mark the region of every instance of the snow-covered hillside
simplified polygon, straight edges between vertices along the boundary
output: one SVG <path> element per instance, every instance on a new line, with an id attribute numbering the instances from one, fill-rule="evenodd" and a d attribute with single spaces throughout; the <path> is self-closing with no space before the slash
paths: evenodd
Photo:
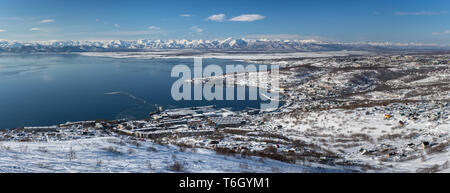
<path id="1" fill-rule="evenodd" d="M 211 150 L 201 149 L 181 149 L 171 145 L 159 145 L 151 142 L 139 141 L 133 141 L 117 137 L 98 137 L 87 139 L 81 139 L 69 141 L 39 142 L 0 142 L 0 173 L 28 172 L 59 172 L 69 173 L 72 172 L 91 172 L 95 173 L 102 172 L 112 172 L 116 173 L 121 172 L 143 173 L 188 172 L 232 172 L 322 172 L 343 172 L 334 168 L 321 169 L 317 168 L 285 163 L 278 161 L 253 157 L 248 157 L 244 158 L 239 156 L 220 155 Z"/>

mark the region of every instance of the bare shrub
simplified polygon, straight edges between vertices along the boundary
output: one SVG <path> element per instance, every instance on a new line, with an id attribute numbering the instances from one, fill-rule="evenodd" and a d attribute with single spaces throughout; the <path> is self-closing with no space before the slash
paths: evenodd
<path id="1" fill-rule="evenodd" d="M 258 162 L 263 163 L 265 162 L 265 159 L 264 158 L 260 158 L 259 157 Z"/>
<path id="2" fill-rule="evenodd" d="M 433 146 L 428 149 L 427 148 L 427 153 L 429 154 L 440 153 L 444 152 L 449 145 L 450 145 L 450 141 L 446 141 L 448 142 L 438 144 L 438 145 Z"/>
<path id="3" fill-rule="evenodd" d="M 406 139 L 411 139 L 417 136 L 419 134 L 415 132 L 412 132 L 410 133 L 406 135 L 405 134 L 403 138 Z"/>
<path id="4" fill-rule="evenodd" d="M 269 146 L 265 148 L 264 151 L 265 153 L 270 154 L 276 154 L 277 152 L 277 148 L 273 146 Z"/>
<path id="5" fill-rule="evenodd" d="M 379 159 L 380 162 L 385 162 L 389 161 L 389 157 L 385 156 L 381 157 Z"/>
<path id="6" fill-rule="evenodd" d="M 225 155 L 233 155 L 237 153 L 239 153 L 235 151 L 235 150 L 227 148 L 223 148 L 219 147 L 221 148 L 217 148 L 213 149 L 216 151 L 216 154 Z"/>
<path id="7" fill-rule="evenodd" d="M 384 140 L 384 139 L 388 140 L 392 140 L 393 141 L 398 139 L 402 139 L 404 137 L 400 134 L 386 134 L 381 136 L 377 139 L 380 141 Z"/>
<path id="8" fill-rule="evenodd" d="M 240 165 L 239 163 L 239 166 L 241 169 L 248 170 L 249 168 L 248 164 L 241 163 Z"/>
<path id="9" fill-rule="evenodd" d="M 435 173 L 440 171 L 445 170 L 449 168 L 449 162 L 447 161 L 441 165 L 437 164 L 435 164 L 432 166 L 424 168 L 420 168 L 415 171 L 418 173 Z"/>
<path id="10" fill-rule="evenodd" d="M 1 149 L 7 151 L 9 151 L 11 148 L 8 146 L 1 146 Z"/>
<path id="11" fill-rule="evenodd" d="M 341 144 L 334 144 L 333 147 L 337 147 L 348 148 L 346 149 L 356 147 L 359 146 L 360 146 L 363 144 L 354 142 L 353 143 Z M 337 150 L 342 153 L 346 153 L 341 149 Z"/>
<path id="12" fill-rule="evenodd" d="M 373 142 L 372 136 L 371 138 L 369 135 L 362 133 L 356 133 L 354 134 L 353 134 L 349 137 L 362 141 Z"/>
<path id="13" fill-rule="evenodd" d="M 137 147 L 140 147 L 141 146 L 141 142 L 140 144 L 139 142 L 135 140 L 131 140 L 130 143 L 131 144 Z"/>
<path id="14" fill-rule="evenodd" d="M 119 141 L 120 140 L 111 139 L 106 140 L 110 143 L 116 144 L 121 146 L 125 146 L 127 144 L 121 140 Z"/>
<path id="15" fill-rule="evenodd" d="M 408 161 L 418 159 L 420 157 L 422 158 L 422 162 L 424 160 L 426 161 L 424 157 L 426 155 L 421 154 L 423 155 L 414 154 L 413 155 L 409 155 L 406 157 L 405 158 L 401 158 L 401 159 L 397 161 L 401 162 Z"/>
<path id="16" fill-rule="evenodd" d="M 273 173 L 279 173 L 282 171 L 280 169 L 276 167 L 272 167 L 271 170 Z"/>
<path id="17" fill-rule="evenodd" d="M 45 169 L 52 170 L 52 166 L 46 163 L 43 163 L 39 162 L 35 164 L 36 166 L 37 167 L 43 169 Z"/>
<path id="18" fill-rule="evenodd" d="M 185 152 L 187 148 L 185 147 L 187 146 L 179 146 L 179 148 L 178 148 L 180 152 Z"/>
<path id="19" fill-rule="evenodd" d="M 361 164 L 359 165 L 362 171 L 374 170 L 378 170 L 381 168 L 377 168 L 369 164 Z"/>
<path id="20" fill-rule="evenodd" d="M 150 145 L 147 149 L 147 151 L 152 152 L 157 152 L 157 149 L 151 146 Z"/>
<path id="21" fill-rule="evenodd" d="M 131 154 L 135 154 L 135 150 L 133 149 L 129 149 L 128 148 L 127 153 L 131 155 Z"/>
<path id="22" fill-rule="evenodd" d="M 49 150 L 45 147 L 38 147 L 38 151 L 43 153 L 47 153 L 48 151 Z"/>
<path id="23" fill-rule="evenodd" d="M 103 164 L 104 163 L 100 160 L 97 160 L 96 165 L 97 167 L 101 167 Z"/>
<path id="24" fill-rule="evenodd" d="M 116 147 L 109 146 L 105 148 L 103 148 L 103 150 L 107 150 L 106 151 L 111 153 L 114 154 L 118 155 L 122 155 L 123 153 L 119 151 Z"/>
<path id="25" fill-rule="evenodd" d="M 71 161 L 75 159 L 76 159 L 76 153 L 71 146 L 68 153 L 67 152 L 67 156 L 69 160 L 70 161 Z"/>
<path id="26" fill-rule="evenodd" d="M 175 161 L 174 163 L 168 166 L 168 169 L 173 171 L 180 172 L 184 171 L 185 167 L 184 169 L 184 164 L 178 161 Z"/>

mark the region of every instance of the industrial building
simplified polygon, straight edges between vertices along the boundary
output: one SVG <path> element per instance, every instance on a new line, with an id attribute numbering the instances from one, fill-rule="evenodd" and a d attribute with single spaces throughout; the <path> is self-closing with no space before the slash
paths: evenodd
<path id="1" fill-rule="evenodd" d="M 217 128 L 234 127 L 238 127 L 243 125 L 245 124 L 245 120 L 242 119 L 237 117 L 211 117 L 207 120 Z"/>

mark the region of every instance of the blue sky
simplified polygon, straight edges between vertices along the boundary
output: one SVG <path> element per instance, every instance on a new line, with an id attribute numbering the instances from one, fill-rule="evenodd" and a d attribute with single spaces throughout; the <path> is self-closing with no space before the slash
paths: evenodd
<path id="1" fill-rule="evenodd" d="M 240 38 L 259 38 L 308 39 L 312 38 L 336 41 L 351 42 L 358 41 L 399 42 L 404 43 L 413 42 L 446 44 L 450 43 L 450 1 L 444 0 L 416 1 L 412 0 L 406 1 L 399 0 L 393 1 L 383 0 L 335 1 L 318 0 L 314 1 L 286 0 L 271 1 L 261 0 L 257 1 L 249 0 L 194 0 L 190 1 L 182 0 L 175 1 L 171 0 L 130 0 L 126 1 L 104 0 L 0 0 L 0 39 L 28 41 L 33 40 L 82 40 L 115 39 L 133 40 L 138 39 L 220 39 L 229 37 Z"/>

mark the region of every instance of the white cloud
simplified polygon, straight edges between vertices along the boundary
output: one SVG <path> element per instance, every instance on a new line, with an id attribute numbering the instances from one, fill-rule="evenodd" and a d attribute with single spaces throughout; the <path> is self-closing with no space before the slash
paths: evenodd
<path id="1" fill-rule="evenodd" d="M 193 15 L 187 14 L 182 14 L 179 16 L 184 17 L 191 17 Z"/>
<path id="2" fill-rule="evenodd" d="M 148 26 L 149 30 L 160 30 L 161 28 L 157 26 L 149 26 L 149 28 Z"/>
<path id="3" fill-rule="evenodd" d="M 236 17 L 231 18 L 229 21 L 238 22 L 247 22 L 261 20 L 265 18 L 266 17 L 258 14 L 243 14 L 245 15 L 241 15 Z"/>
<path id="4" fill-rule="evenodd" d="M 121 26 L 118 24 L 114 24 L 114 27 L 119 28 Z"/>
<path id="5" fill-rule="evenodd" d="M 249 22 L 254 21 L 261 20 L 265 18 L 266 17 L 258 14 L 245 14 L 231 18 L 232 19 L 227 19 L 225 14 L 216 14 L 208 17 L 206 20 L 220 22 L 226 21 L 237 22 Z"/>
<path id="6" fill-rule="evenodd" d="M 30 31 L 41 31 L 41 28 L 30 28 Z"/>
<path id="7" fill-rule="evenodd" d="M 203 31 L 203 29 L 202 29 L 197 26 L 193 26 L 189 29 L 191 30 L 198 33 L 202 33 Z"/>
<path id="8" fill-rule="evenodd" d="M 445 35 L 450 34 L 450 30 L 446 30 L 442 32 L 432 32 L 432 35 Z"/>
<path id="9" fill-rule="evenodd" d="M 6 30 L 2 29 L 0 29 L 0 34 L 2 32 L 6 32 Z"/>
<path id="10" fill-rule="evenodd" d="M 46 20 L 42 20 L 38 22 L 38 24 L 42 24 L 55 22 L 55 20 L 51 19 L 44 19 Z"/>
<path id="11" fill-rule="evenodd" d="M 438 15 L 447 14 L 447 12 L 445 11 L 437 12 L 423 11 L 420 11 L 416 12 L 395 12 L 396 15 L 403 15 L 401 16 L 410 15 Z"/>
<path id="12" fill-rule="evenodd" d="M 219 22 L 225 21 L 226 17 L 226 15 L 224 14 L 214 14 L 216 15 L 212 15 L 207 18 L 207 20 Z"/>

